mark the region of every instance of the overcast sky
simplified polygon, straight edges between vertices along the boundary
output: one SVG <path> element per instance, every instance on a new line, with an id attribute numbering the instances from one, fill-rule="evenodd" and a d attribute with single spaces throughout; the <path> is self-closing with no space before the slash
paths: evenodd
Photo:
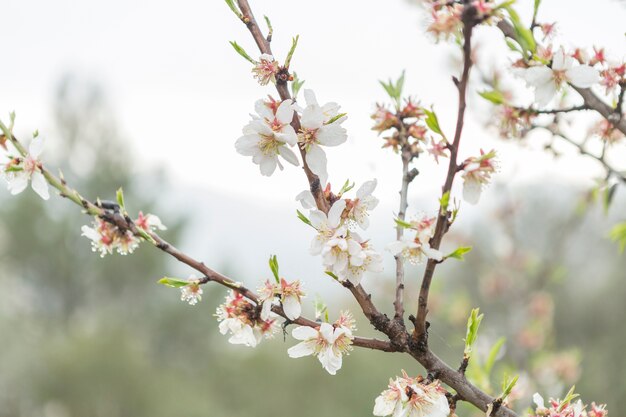
<path id="1" fill-rule="evenodd" d="M 256 56 L 254 45 L 245 27 L 236 20 L 221 0 L 189 1 L 149 1 L 3 0 L 0 33 L 4 62 L 0 75 L 0 115 L 15 109 L 18 115 L 17 132 L 31 132 L 35 127 L 45 134 L 51 120 L 51 101 L 56 81 L 68 71 L 102 83 L 127 136 L 131 138 L 144 166 L 166 164 L 175 178 L 194 185 L 268 199 L 288 200 L 305 187 L 304 176 L 293 166 L 269 179 L 262 177 L 249 159 L 236 154 L 233 146 L 257 99 L 274 92 L 271 86 L 259 87 L 250 76 L 250 66 L 232 51 L 227 41 L 234 39 Z M 258 17 L 269 14 L 275 27 L 273 50 L 283 60 L 292 36 L 300 33 L 301 40 L 292 65 L 322 102 L 337 101 L 348 114 L 349 144 L 329 151 L 330 182 L 341 183 L 348 177 L 360 183 L 376 175 L 384 186 L 397 188 L 397 159 L 388 152 L 381 152 L 369 118 L 374 102 L 384 100 L 384 95 L 376 80 L 407 71 L 407 90 L 427 104 L 434 103 L 446 130 L 452 131 L 457 97 L 451 82 L 450 47 L 435 44 L 424 32 L 424 12 L 404 1 L 318 1 L 258 0 L 251 3 Z M 575 46 L 605 45 L 619 58 L 626 52 L 624 37 L 626 10 L 619 2 L 603 0 L 593 1 L 545 0 L 540 16 L 548 21 L 559 20 L 559 32 Z M 518 170 L 527 163 L 547 162 L 550 158 L 493 142 L 481 127 L 480 103 L 474 99 L 474 112 L 470 115 L 462 150 L 464 156 L 492 146 L 502 148 L 502 179 L 514 174 L 517 180 L 536 178 L 537 170 Z M 421 191 L 438 189 L 441 176 L 427 179 L 427 174 L 439 175 L 432 163 L 422 163 L 423 180 Z M 496 31 L 483 31 L 487 51 L 500 40 Z M 531 10 L 530 1 L 519 1 L 519 10 Z M 49 146 L 54 146 L 54 137 L 49 137 Z M 595 165 L 583 164 L 584 170 Z"/>

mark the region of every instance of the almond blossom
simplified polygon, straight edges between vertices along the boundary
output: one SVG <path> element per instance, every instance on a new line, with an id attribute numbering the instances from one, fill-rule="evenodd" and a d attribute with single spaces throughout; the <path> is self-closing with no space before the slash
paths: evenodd
<path id="1" fill-rule="evenodd" d="M 432 17 L 433 21 L 428 28 L 427 31 L 433 33 L 437 39 L 443 39 L 447 40 L 451 35 L 456 36 L 459 34 L 462 27 L 461 15 L 463 10 L 463 6 L 459 4 L 450 5 L 443 6 L 436 4 L 433 6 Z"/>
<path id="2" fill-rule="evenodd" d="M 259 60 L 253 68 L 252 70 L 254 77 L 258 81 L 260 85 L 267 85 L 271 81 L 272 83 L 276 83 L 276 75 L 279 69 L 279 65 L 272 55 L 266 54 L 262 54 L 259 59 Z"/>
<path id="3" fill-rule="evenodd" d="M 409 377 L 404 370 L 402 377 L 398 377 L 394 380 L 390 379 L 388 389 L 384 391 L 376 398 L 373 413 L 376 416 L 411 417 L 447 417 L 450 413 L 449 404 L 446 395 L 446 391 L 442 388 L 437 380 L 429 382 L 420 377 L 414 378 Z"/>
<path id="4" fill-rule="evenodd" d="M 337 146 L 343 143 L 347 140 L 347 134 L 345 129 L 341 125 L 346 119 L 346 115 L 339 115 L 339 106 L 335 103 L 328 103 L 323 106 L 319 105 L 312 90 L 304 89 L 304 95 L 307 106 L 301 111 L 301 128 L 298 134 L 298 141 L 301 148 L 305 150 L 306 154 L 306 162 L 312 172 L 318 176 L 322 185 L 326 184 L 328 176 L 327 171 L 327 158 L 322 146 Z"/>
<path id="5" fill-rule="evenodd" d="M 294 281 L 290 283 L 281 278 L 280 283 L 273 283 L 268 280 L 265 282 L 264 286 L 259 289 L 260 296 L 259 300 L 262 304 L 261 319 L 268 320 L 271 314 L 271 307 L 278 298 L 285 314 L 290 320 L 295 320 L 300 317 L 302 308 L 301 301 L 305 294 L 301 288 L 301 284 L 299 280 Z"/>
<path id="6" fill-rule="evenodd" d="M 188 278 L 189 284 L 185 285 L 180 288 L 181 292 L 181 301 L 187 302 L 192 306 L 197 304 L 202 298 L 203 291 L 200 285 L 200 281 L 193 275 Z"/>
<path id="7" fill-rule="evenodd" d="M 230 295 L 226 296 L 225 302 L 217 308 L 215 316 L 220 323 L 219 326 L 220 333 L 224 335 L 230 333 L 229 343 L 234 344 L 241 344 L 251 347 L 256 347 L 261 341 L 263 337 L 270 338 L 272 337 L 277 328 L 277 321 L 274 317 L 264 320 L 260 317 L 257 306 L 243 296 L 239 293 L 233 291 Z"/>
<path id="8" fill-rule="evenodd" d="M 348 220 L 355 223 L 364 230 L 369 227 L 369 211 L 373 210 L 378 205 L 379 201 L 377 198 L 372 195 L 377 185 L 377 179 L 363 183 L 356 193 L 356 199 L 352 200 L 346 200 L 346 209 L 347 213 L 346 216 Z"/>
<path id="9" fill-rule="evenodd" d="M 566 55 L 561 47 L 554 55 L 551 66 L 545 65 L 532 66 L 521 71 L 521 75 L 528 85 L 535 88 L 535 94 L 538 105 L 543 107 L 547 105 L 566 82 L 580 88 L 589 88 L 594 84 L 599 82 L 599 74 L 597 70 L 588 65 L 575 65 L 576 61 L 572 56 Z"/>
<path id="10" fill-rule="evenodd" d="M 405 234 L 402 238 L 388 245 L 387 248 L 391 253 L 397 256 L 401 256 L 413 264 L 418 264 L 424 261 L 424 257 L 440 261 L 443 259 L 443 255 L 440 251 L 430 247 L 430 240 L 434 234 L 436 219 L 435 217 L 428 217 L 424 215 L 420 221 L 413 221 L 409 223 L 411 226 L 407 228 L 416 232 L 415 237 L 410 237 Z"/>
<path id="11" fill-rule="evenodd" d="M 112 254 L 115 249 L 119 254 L 124 255 L 132 253 L 139 245 L 140 239 L 132 234 L 130 230 L 121 230 L 116 226 L 101 219 L 96 217 L 93 222 L 92 228 L 86 225 L 82 226 L 82 236 L 86 237 L 92 241 L 92 251 L 100 253 L 101 258 L 108 254 Z"/>
<path id="12" fill-rule="evenodd" d="M 41 170 L 41 163 L 38 159 L 44 147 L 44 142 L 43 138 L 34 137 L 29 146 L 28 153 L 25 157 L 18 157 L 12 159 L 2 167 L 3 176 L 7 182 L 8 188 L 12 195 L 20 194 L 28 185 L 29 180 L 32 188 L 43 200 L 49 200 L 48 184 Z"/>
<path id="13" fill-rule="evenodd" d="M 489 183 L 491 176 L 496 170 L 495 151 L 493 150 L 486 154 L 481 149 L 481 157 L 469 157 L 462 163 L 463 169 L 462 176 L 464 180 L 463 189 L 463 197 L 469 204 L 477 204 L 484 185 Z"/>
<path id="14" fill-rule="evenodd" d="M 336 274 L 340 280 L 347 280 L 355 285 L 359 284 L 365 272 L 370 272 L 379 273 L 383 271 L 383 259 L 381 255 L 370 246 L 369 241 L 363 241 L 357 234 L 352 234 L 353 241 L 359 244 L 359 251 L 354 254 L 350 253 L 348 257 L 348 262 L 343 270 L 336 271 Z"/>
<path id="15" fill-rule="evenodd" d="M 259 99 L 255 106 L 258 116 L 252 115 L 253 119 L 243 129 L 243 135 L 235 143 L 236 151 L 245 156 L 252 156 L 253 163 L 258 164 L 262 175 L 270 177 L 278 166 L 282 171 L 283 167 L 277 156 L 296 166 L 300 165 L 297 156 L 287 145 L 294 146 L 297 142 L 297 137 L 293 128 L 290 124 L 293 118 L 294 108 L 291 100 L 285 100 L 275 107 L 276 102 L 271 99 L 269 103 Z"/>
<path id="16" fill-rule="evenodd" d="M 530 417 L 606 417 L 608 413 L 606 409 L 606 405 L 597 405 L 593 402 L 589 411 L 585 410 L 586 406 L 579 400 L 575 402 L 571 401 L 578 396 L 573 393 L 573 387 L 563 400 L 551 398 L 546 405 L 542 396 L 538 393 L 533 394 L 533 401 L 535 404 L 535 410 L 530 413 Z"/>
<path id="17" fill-rule="evenodd" d="M 342 312 L 338 320 L 332 324 L 324 322 L 319 327 L 315 328 L 304 326 L 299 326 L 292 331 L 292 336 L 301 342 L 287 350 L 288 354 L 291 358 L 298 358 L 311 355 L 316 356 L 326 371 L 333 376 L 342 367 L 342 356 L 349 353 L 352 349 L 353 333 L 356 330 L 354 320 L 349 312 Z"/>
<path id="18" fill-rule="evenodd" d="M 449 156 L 445 153 L 448 149 L 448 144 L 446 140 L 442 139 L 437 143 L 434 138 L 431 138 L 429 145 L 427 149 L 428 153 L 434 157 L 436 163 L 439 164 L 439 157 L 447 158 Z"/>
<path id="19" fill-rule="evenodd" d="M 136 226 L 146 231 L 167 230 L 167 227 L 163 225 L 163 224 L 158 216 L 151 214 L 144 215 L 143 212 L 140 211 L 137 218 L 134 222 Z"/>
<path id="20" fill-rule="evenodd" d="M 311 243 L 310 250 L 310 255 L 317 255 L 321 254 L 324 247 L 333 237 L 344 235 L 347 231 L 345 227 L 340 225 L 342 218 L 342 214 L 346 206 L 345 200 L 339 200 L 334 203 L 330 209 L 327 216 L 324 212 L 317 210 L 311 210 L 310 217 L 311 225 L 316 229 L 318 233 Z"/>

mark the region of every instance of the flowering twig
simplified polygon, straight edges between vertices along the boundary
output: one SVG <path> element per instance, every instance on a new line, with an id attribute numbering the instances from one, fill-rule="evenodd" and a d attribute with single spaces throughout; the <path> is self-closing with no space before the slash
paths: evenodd
<path id="1" fill-rule="evenodd" d="M 626 118 L 622 116 L 621 111 L 622 113 L 621 105 L 614 108 L 609 105 L 602 100 L 589 88 L 583 88 L 570 84 L 569 85 L 583 98 L 584 102 L 587 107 L 596 111 L 600 114 L 616 128 L 624 134 L 626 134 Z M 501 20 L 497 25 L 497 26 L 505 36 L 512 39 L 516 40 L 515 30 L 511 24 L 505 20 Z"/>
<path id="2" fill-rule="evenodd" d="M 240 10 L 244 17 L 243 21 L 254 39 L 261 53 L 265 54 L 272 55 L 270 43 L 263 34 L 254 16 L 247 0 L 238 0 L 237 2 Z M 330 207 L 330 203 L 324 195 L 320 181 L 318 176 L 313 173 L 306 162 L 305 151 L 302 147 L 299 147 L 303 162 L 304 171 L 307 177 L 311 191 L 315 199 L 318 209 L 328 214 Z M 292 98 L 287 86 L 288 74 L 284 74 L 285 78 L 277 77 L 276 88 L 279 95 L 282 100 L 289 100 Z M 299 132 L 301 128 L 298 116 L 294 115 L 293 120 L 291 124 L 295 131 Z"/>
<path id="3" fill-rule="evenodd" d="M 472 61 L 471 39 L 476 17 L 476 10 L 473 6 L 466 4 L 463 10 L 462 18 L 463 24 L 463 68 L 460 80 L 454 78 L 455 85 L 457 86 L 459 98 L 457 120 L 454 138 L 449 148 L 450 154 L 450 159 L 446 179 L 442 191 L 442 197 L 450 193 L 455 176 L 459 169 L 457 162 L 458 150 L 463 129 L 466 104 L 466 93 Z M 426 318 L 428 311 L 428 299 L 430 287 L 436 266 L 440 261 L 429 259 L 423 276 L 419 293 L 417 314 L 415 320 L 415 329 L 413 333 L 413 337 L 423 349 L 427 347 L 427 329 Z M 434 233 L 430 243 L 431 248 L 439 249 L 442 239 L 448 228 L 450 212 L 441 204 Z"/>
<path id="4" fill-rule="evenodd" d="M 555 124 L 552 124 L 548 126 L 535 125 L 531 125 L 531 129 L 544 129 L 550 132 L 555 137 L 557 137 L 566 142 L 576 147 L 581 155 L 594 159 L 602 165 L 609 175 L 613 176 L 625 184 L 626 184 L 626 173 L 615 168 L 605 159 L 605 148 L 603 148 L 602 154 L 598 156 L 587 149 L 583 144 L 579 143 L 557 128 Z"/>
<path id="5" fill-rule="evenodd" d="M 46 180 L 51 186 L 58 190 L 61 196 L 66 198 L 84 209 L 86 214 L 99 218 L 118 227 L 120 230 L 129 231 L 136 237 L 145 239 L 159 249 L 202 274 L 203 278 L 199 280 L 200 284 L 214 282 L 238 292 L 250 300 L 258 304 L 259 297 L 252 291 L 235 281 L 206 266 L 203 262 L 197 260 L 181 251 L 163 239 L 153 231 L 145 231 L 136 226 L 128 216 L 115 210 L 110 210 L 97 203 L 93 203 L 86 199 L 76 190 L 70 187 L 63 178 L 58 178 L 41 164 L 40 169 Z M 389 342 L 370 338 L 354 337 L 353 345 L 366 348 L 390 352 L 396 351 L 395 347 Z M 311 327 L 318 327 L 320 323 L 303 317 L 290 321 L 290 323 Z M 21 155 L 25 157 L 28 152 L 16 137 L 12 135 L 8 138 Z M 274 306 L 271 310 L 282 317 L 287 318 L 281 306 Z"/>

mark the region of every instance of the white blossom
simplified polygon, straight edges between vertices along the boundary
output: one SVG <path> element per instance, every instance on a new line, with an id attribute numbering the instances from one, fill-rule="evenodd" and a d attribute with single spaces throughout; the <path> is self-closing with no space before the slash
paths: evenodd
<path id="1" fill-rule="evenodd" d="M 551 67 L 544 65 L 532 66 L 519 72 L 528 85 L 534 87 L 537 104 L 542 107 L 547 105 L 557 93 L 564 83 L 569 83 L 580 88 L 589 88 L 600 81 L 599 72 L 594 68 L 588 65 L 574 65 L 578 62 L 571 56 L 566 54 L 562 48 L 554 53 Z"/>
<path id="2" fill-rule="evenodd" d="M 256 306 L 239 293 L 234 291 L 227 296 L 224 303 L 217 308 L 216 313 L 216 317 L 220 323 L 219 326 L 220 333 L 224 335 L 230 333 L 229 343 L 234 344 L 241 344 L 251 347 L 256 347 L 261 341 L 263 337 L 272 337 L 276 330 L 277 320 L 273 318 L 263 319 L 257 315 L 257 310 Z"/>
<path id="3" fill-rule="evenodd" d="M 421 377 L 411 378 L 403 371 L 403 376 L 390 381 L 388 389 L 384 391 L 376 398 L 373 413 L 376 416 L 409 417 L 448 417 L 450 410 L 448 401 L 444 391 L 441 387 L 438 381 L 426 382 Z"/>
<path id="4" fill-rule="evenodd" d="M 369 227 L 369 212 L 375 208 L 380 201 L 372 195 L 377 185 L 377 179 L 363 183 L 356 193 L 356 199 L 352 200 L 347 200 L 347 218 L 355 223 L 364 230 Z"/>
<path id="5" fill-rule="evenodd" d="M 430 247 L 430 242 L 435 230 L 436 218 L 424 216 L 420 221 L 416 221 L 410 222 L 411 226 L 405 233 L 400 240 L 391 243 L 386 247 L 392 254 L 401 256 L 413 264 L 421 263 L 425 257 L 439 261 L 443 260 L 443 254 L 438 250 Z M 415 231 L 415 237 L 407 236 L 408 231 Z"/>
<path id="6" fill-rule="evenodd" d="M 327 161 L 325 152 L 321 146 L 337 146 L 343 143 L 347 140 L 347 134 L 345 129 L 341 125 L 346 119 L 345 115 L 337 118 L 339 107 L 336 103 L 328 103 L 323 106 L 319 105 L 312 90 L 304 89 L 304 95 L 307 106 L 302 110 L 301 121 L 301 129 L 298 133 L 298 141 L 300 145 L 306 152 L 306 162 L 312 172 L 318 176 L 322 185 L 326 183 L 328 178 L 327 169 Z"/>
<path id="7" fill-rule="evenodd" d="M 489 183 L 491 179 L 491 175 L 496 171 L 495 150 L 486 154 L 481 150 L 481 157 L 471 157 L 465 160 L 463 164 L 463 169 L 462 176 L 464 180 L 463 187 L 463 196 L 464 200 L 471 204 L 477 204 L 478 202 L 484 185 Z"/>
<path id="8" fill-rule="evenodd" d="M 2 172 L 8 186 L 9 191 L 14 195 L 21 193 L 28 185 L 29 180 L 33 189 L 43 200 L 48 200 L 49 196 L 48 185 L 40 167 L 41 163 L 39 159 L 44 147 L 44 139 L 36 137 L 31 142 L 29 146 L 28 153 L 25 157 L 14 158 L 3 166 Z"/>
<path id="9" fill-rule="evenodd" d="M 292 336 L 301 342 L 287 350 L 288 354 L 291 358 L 298 358 L 311 355 L 316 356 L 326 371 L 333 376 L 342 367 L 342 354 L 347 354 L 352 348 L 354 326 L 354 322 L 351 315 L 347 312 L 343 312 L 338 320 L 332 324 L 324 322 L 317 328 L 302 326 L 295 328 L 292 332 Z"/>
<path id="10" fill-rule="evenodd" d="M 297 144 L 297 136 L 291 124 L 294 112 L 294 108 L 291 100 L 286 100 L 279 104 L 273 111 L 263 100 L 258 100 L 255 107 L 258 114 L 243 129 L 243 136 L 238 139 L 235 145 L 237 152 L 245 156 L 252 156 L 253 163 L 258 164 L 262 175 L 271 176 L 278 166 L 282 171 L 283 167 L 278 157 L 296 166 L 300 165 L 297 156 L 289 147 Z M 271 100 L 270 104 L 275 103 Z"/>
<path id="11" fill-rule="evenodd" d="M 189 283 L 186 285 L 180 288 L 181 292 L 181 301 L 187 302 L 192 306 L 197 304 L 202 298 L 203 291 L 201 287 L 200 288 L 199 280 L 193 275 L 188 278 Z"/>

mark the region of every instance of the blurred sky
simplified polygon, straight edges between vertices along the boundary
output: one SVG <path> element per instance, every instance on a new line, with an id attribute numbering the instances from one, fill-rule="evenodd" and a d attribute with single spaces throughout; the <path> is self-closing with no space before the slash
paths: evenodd
<path id="1" fill-rule="evenodd" d="M 296 209 L 293 197 L 307 185 L 300 169 L 290 166 L 270 178 L 262 177 L 249 158 L 236 154 L 234 144 L 253 109 L 254 101 L 274 92 L 272 86 L 260 87 L 250 75 L 250 65 L 233 52 L 228 40 L 236 40 L 254 56 L 258 55 L 250 35 L 221 0 L 172 1 L 2 0 L 0 35 L 4 64 L 0 73 L 0 115 L 15 109 L 18 115 L 16 132 L 24 137 L 38 127 L 53 148 L 52 99 L 56 82 L 67 72 L 102 83 L 136 158 L 139 172 L 155 166 L 165 166 L 176 182 L 202 192 L 206 189 L 232 198 L 243 207 L 253 199 L 270 214 L 278 202 L 285 210 L 274 214 L 279 217 Z M 426 106 L 433 102 L 445 130 L 451 133 L 456 117 L 456 92 L 449 78 L 455 73 L 452 47 L 435 43 L 425 32 L 425 13 L 410 2 L 361 0 L 298 2 L 283 0 L 251 0 L 257 19 L 267 13 L 275 27 L 273 49 L 278 59 L 283 61 L 293 35 L 300 34 L 300 43 L 291 65 L 306 82 L 305 87 L 314 89 L 320 102 L 337 101 L 347 113 L 348 144 L 328 150 L 330 181 L 337 186 L 349 178 L 359 184 L 373 177 L 380 179 L 377 195 L 383 202 L 377 212 L 387 218 L 384 229 L 388 230 L 400 185 L 398 156 L 380 149 L 381 142 L 370 129 L 373 104 L 386 98 L 376 80 L 398 76 L 406 68 L 406 92 L 418 97 Z M 569 182 L 591 184 L 593 177 L 603 172 L 593 162 L 571 157 L 554 162 L 548 154 L 497 141 L 482 126 L 490 111 L 474 94 L 470 98 L 470 109 L 460 157 L 477 154 L 480 148 L 498 147 L 502 166 L 497 180 L 513 184 L 538 182 L 550 176 Z M 594 1 L 544 0 L 539 18 L 559 22 L 559 33 L 574 46 L 604 45 L 617 58 L 625 56 L 624 29 L 626 9 L 620 2 L 605 0 Z M 445 173 L 425 158 L 418 163 L 421 174 L 413 185 L 411 201 L 431 195 L 429 202 L 413 211 L 432 210 Z M 477 34 L 482 53 L 488 60 L 501 55 L 501 36 L 496 29 L 486 29 Z M 532 1 L 519 1 L 518 8 L 526 17 L 532 9 Z M 478 215 L 481 207 L 467 210 Z M 184 193 L 179 204 L 185 208 Z M 505 61 L 494 59 L 496 66 Z"/>
<path id="2" fill-rule="evenodd" d="M 288 200 L 305 187 L 305 179 L 293 166 L 269 179 L 259 176 L 257 166 L 235 152 L 233 145 L 257 99 L 274 92 L 272 86 L 259 87 L 250 76 L 250 66 L 231 50 L 228 40 L 236 40 L 254 56 L 258 54 L 247 31 L 230 12 L 223 1 L 149 1 L 3 0 L 0 33 L 5 62 L 0 73 L 0 115 L 17 110 L 17 132 L 30 132 L 37 127 L 44 135 L 51 119 L 51 98 L 56 80 L 68 71 L 102 82 L 132 146 L 137 149 L 139 166 L 166 165 L 175 177 L 187 183 L 270 200 Z M 376 175 L 384 186 L 397 187 L 397 159 L 388 152 L 381 152 L 369 119 L 375 101 L 385 99 L 377 80 L 407 71 L 407 90 L 427 104 L 434 103 L 446 130 L 453 130 L 457 97 L 451 82 L 450 47 L 436 44 L 424 34 L 424 12 L 406 1 L 336 1 L 296 2 L 284 0 L 259 0 L 251 2 L 258 18 L 269 14 L 275 28 L 273 50 L 279 59 L 284 59 L 292 35 L 300 34 L 301 40 L 292 66 L 316 93 L 320 101 L 337 101 L 348 114 L 349 144 L 329 151 L 330 181 L 338 184 L 349 177 L 360 183 Z M 594 1 L 545 0 L 540 15 L 548 21 L 559 20 L 559 32 L 575 46 L 605 45 L 619 58 L 626 50 L 623 35 L 626 10 L 620 2 L 605 0 Z M 516 171 L 523 164 L 548 161 L 545 156 L 520 152 L 518 147 L 497 146 L 502 148 L 503 175 L 514 173 L 518 180 L 542 177 L 541 169 Z M 461 154 L 476 153 L 480 147 L 495 146 L 481 128 L 480 112 L 475 111 L 470 115 Z M 438 189 L 438 182 L 422 181 L 418 187 L 423 191 Z M 499 36 L 496 31 L 483 33 L 481 37 L 498 44 Z M 531 11 L 531 1 L 520 1 L 517 9 Z M 434 164 L 420 164 L 427 174 Z M 589 178 L 589 172 L 579 172 L 578 178 Z M 483 46 L 489 53 L 491 44 Z M 595 167 L 585 164 L 583 169 Z"/>

